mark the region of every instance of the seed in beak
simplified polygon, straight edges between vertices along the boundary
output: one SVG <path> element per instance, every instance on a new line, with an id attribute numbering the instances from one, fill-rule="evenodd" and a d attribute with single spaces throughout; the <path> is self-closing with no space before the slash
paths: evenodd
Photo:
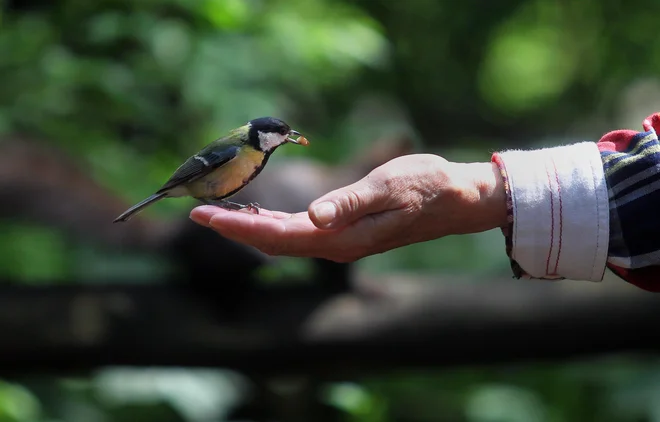
<path id="1" fill-rule="evenodd" d="M 287 139 L 290 142 L 305 146 L 309 145 L 309 141 L 303 136 L 298 132 L 294 130 L 291 130 Z M 295 139 L 290 135 L 297 136 L 299 138 Z"/>

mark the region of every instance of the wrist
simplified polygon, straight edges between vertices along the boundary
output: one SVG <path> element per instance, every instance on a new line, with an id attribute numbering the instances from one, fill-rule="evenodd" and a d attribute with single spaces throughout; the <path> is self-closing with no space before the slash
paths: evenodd
<path id="1" fill-rule="evenodd" d="M 507 214 L 506 193 L 504 183 L 501 172 L 496 164 L 491 162 L 484 163 L 471 163 L 465 164 L 472 177 L 472 183 L 477 195 L 477 199 L 475 205 L 485 230 L 507 227 Z"/>
<path id="2" fill-rule="evenodd" d="M 454 226 L 455 231 L 450 234 L 460 234 L 484 232 L 492 229 L 505 227 L 507 223 L 507 201 L 504 183 L 501 173 L 496 165 L 489 163 L 458 163 L 452 162 L 446 167 L 449 185 L 446 190 L 453 193 L 457 207 L 457 217 L 458 222 Z M 439 205 L 444 208 L 454 201 L 445 199 Z"/>

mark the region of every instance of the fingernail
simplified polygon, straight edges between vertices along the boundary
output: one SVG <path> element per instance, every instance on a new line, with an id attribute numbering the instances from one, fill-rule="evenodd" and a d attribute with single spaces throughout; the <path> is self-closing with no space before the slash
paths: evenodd
<path id="1" fill-rule="evenodd" d="M 207 227 L 209 226 L 209 220 L 200 216 L 195 214 L 191 214 L 189 217 L 192 221 L 200 225 Z"/>
<path id="2" fill-rule="evenodd" d="M 331 202 L 322 202 L 322 203 L 315 205 L 312 210 L 315 215 L 318 222 L 323 226 L 329 226 L 334 220 L 336 218 L 337 212 L 336 206 Z"/>
<path id="3" fill-rule="evenodd" d="M 205 210 L 193 209 L 189 215 L 189 218 L 194 222 L 200 225 L 207 227 L 209 227 L 209 221 L 212 215 L 207 212 L 203 212 Z"/>

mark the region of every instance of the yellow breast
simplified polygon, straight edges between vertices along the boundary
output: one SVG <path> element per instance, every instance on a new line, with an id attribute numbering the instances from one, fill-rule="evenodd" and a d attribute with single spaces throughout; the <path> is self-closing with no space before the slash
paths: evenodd
<path id="1" fill-rule="evenodd" d="M 250 148 L 243 148 L 235 158 L 206 176 L 192 183 L 188 187 L 191 196 L 201 198 L 223 198 L 245 185 L 253 175 L 262 165 L 265 154 L 263 152 Z"/>

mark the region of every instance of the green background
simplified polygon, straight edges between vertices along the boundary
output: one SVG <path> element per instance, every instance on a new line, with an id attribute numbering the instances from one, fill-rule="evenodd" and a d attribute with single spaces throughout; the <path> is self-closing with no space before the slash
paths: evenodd
<path id="1" fill-rule="evenodd" d="M 128 202 L 137 202 L 161 184 L 184 158 L 225 131 L 258 116 L 275 114 L 309 136 L 311 148 L 281 148 L 278 161 L 297 156 L 336 166 L 369 149 L 375 139 L 402 135 L 413 140 L 417 151 L 433 152 L 458 161 L 488 161 L 492 152 L 506 148 L 537 147 L 597 139 L 605 132 L 619 128 L 641 129 L 641 120 L 660 108 L 660 45 L 657 30 L 660 2 L 601 0 L 551 2 L 544 0 L 459 1 L 445 0 L 100 0 L 4 1 L 0 1 L 0 133 L 5 140 L 19 135 L 38 138 L 76 158 L 94 180 Z M 613 357 L 585 362 L 388 374 L 351 383 L 328 385 L 326 400 L 358 421 L 402 421 L 531 422 L 572 421 L 626 422 L 659 421 L 660 367 L 656 362 Z M 109 421 L 222 420 L 225 411 L 242 396 L 232 374 L 224 371 L 114 369 L 82 379 L 35 379 L 0 383 L 0 419 L 15 421 Z M 157 275 L 158 265 L 139 259 L 117 258 L 71 240 L 60 230 L 10 216 L 0 221 L 0 273 L 3 278 L 36 284 L 116 273 Z M 472 275 L 476 282 L 488 282 L 489 276 L 510 275 L 501 233 L 494 231 L 409 246 L 360 261 L 358 269 L 371 273 L 399 271 Z M 153 217 L 185 218 L 192 201 L 165 201 L 148 211 Z"/>

